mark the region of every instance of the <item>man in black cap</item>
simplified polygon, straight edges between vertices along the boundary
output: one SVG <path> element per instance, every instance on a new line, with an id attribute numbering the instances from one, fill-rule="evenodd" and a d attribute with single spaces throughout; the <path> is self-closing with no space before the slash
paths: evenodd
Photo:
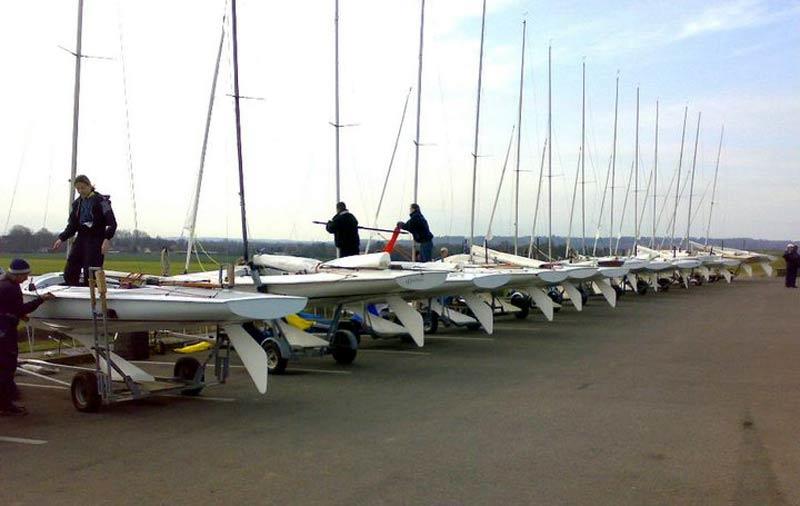
<path id="1" fill-rule="evenodd" d="M 418 261 L 423 262 L 430 262 L 432 259 L 432 250 L 433 246 L 432 241 L 433 237 L 426 219 L 422 214 L 419 207 L 415 202 L 410 205 L 410 219 L 406 222 L 398 221 L 397 226 L 411 233 L 414 241 L 419 245 L 419 257 Z"/>
<path id="2" fill-rule="evenodd" d="M 19 321 L 35 310 L 45 301 L 55 297 L 49 293 L 24 304 L 20 285 L 27 279 L 30 272 L 30 265 L 24 259 L 13 259 L 7 272 L 0 277 L 0 415 L 5 416 L 23 415 L 27 413 L 24 407 L 18 406 L 13 403 L 15 392 L 14 376 L 17 365 L 18 349 L 18 337 L 17 328 Z"/>
<path id="3" fill-rule="evenodd" d="M 330 233 L 334 234 L 334 241 L 339 253 L 339 257 L 355 256 L 359 254 L 360 248 L 360 240 L 358 232 L 358 222 L 354 215 L 349 212 L 344 202 L 338 202 L 336 206 L 337 213 L 326 223 L 326 231 Z"/>

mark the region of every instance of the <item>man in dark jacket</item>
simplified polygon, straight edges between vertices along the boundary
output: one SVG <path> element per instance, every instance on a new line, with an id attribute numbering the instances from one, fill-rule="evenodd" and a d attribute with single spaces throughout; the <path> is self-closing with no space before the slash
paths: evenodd
<path id="1" fill-rule="evenodd" d="M 77 237 L 70 251 L 64 271 L 65 284 L 72 286 L 80 285 L 81 270 L 84 274 L 83 283 L 87 283 L 90 267 L 103 267 L 104 257 L 110 247 L 110 242 L 116 231 L 117 225 L 109 197 L 96 192 L 89 179 L 85 175 L 80 175 L 75 178 L 74 185 L 79 194 L 78 198 L 73 202 L 66 227 L 53 245 L 53 249 L 57 249 L 66 241 L 77 233 Z"/>
<path id="2" fill-rule="evenodd" d="M 17 365 L 18 351 L 18 336 L 17 327 L 21 319 L 38 308 L 45 301 L 55 297 L 50 293 L 27 303 L 23 303 L 22 293 L 19 285 L 26 280 L 30 271 L 30 265 L 23 259 L 14 259 L 11 263 L 8 271 L 0 277 L 0 415 L 5 416 L 23 415 L 27 413 L 24 407 L 18 406 L 13 403 L 15 389 L 14 376 Z"/>
<path id="3" fill-rule="evenodd" d="M 358 222 L 355 216 L 348 211 L 344 202 L 338 202 L 336 206 L 337 213 L 327 222 L 326 227 L 327 232 L 334 234 L 334 241 L 339 253 L 339 257 L 355 256 L 359 254 L 360 248 L 360 240 L 358 232 Z"/>
<path id="4" fill-rule="evenodd" d="M 794 244 L 789 244 L 783 256 L 786 263 L 786 271 L 785 286 L 789 288 L 797 288 L 796 282 L 799 266 L 800 268 L 800 254 L 798 254 L 798 246 Z"/>
<path id="5" fill-rule="evenodd" d="M 397 226 L 404 230 L 409 231 L 412 235 L 414 242 L 418 244 L 419 252 L 419 262 L 428 262 L 432 260 L 432 253 L 433 245 L 432 243 L 433 235 L 425 218 L 420 211 L 419 205 L 413 202 L 410 206 L 410 219 L 406 222 L 398 221 Z"/>

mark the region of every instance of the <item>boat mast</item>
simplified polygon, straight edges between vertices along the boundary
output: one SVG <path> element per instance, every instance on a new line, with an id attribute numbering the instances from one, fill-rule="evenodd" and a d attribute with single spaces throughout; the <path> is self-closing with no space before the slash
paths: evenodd
<path id="1" fill-rule="evenodd" d="M 714 204 L 715 195 L 716 191 L 719 166 L 722 144 L 724 132 L 724 123 L 721 128 L 720 138 L 714 176 L 708 221 L 705 240 L 705 246 L 708 246 L 711 222 Z"/>
<path id="2" fill-rule="evenodd" d="M 336 203 L 341 202 L 340 189 L 340 126 L 339 86 L 339 0 L 335 0 L 334 33 L 335 31 L 335 117 L 333 126 L 335 130 L 335 169 Z"/>
<path id="3" fill-rule="evenodd" d="M 208 107 L 200 160 L 194 196 L 189 219 L 189 234 L 184 269 L 184 273 L 188 273 L 195 237 L 196 223 L 204 169 L 209 134 L 217 84 L 220 64 L 223 47 L 225 31 L 225 20 L 223 16 L 223 21 L 211 89 Z"/>
<path id="4" fill-rule="evenodd" d="M 687 252 L 689 250 L 689 246 L 692 210 L 693 190 L 698 146 L 700 125 L 701 116 L 702 112 L 698 112 L 698 117 L 696 131 L 696 135 L 690 180 L 688 213 L 687 220 L 686 245 Z"/>
<path id="5" fill-rule="evenodd" d="M 420 34 L 418 64 L 417 97 L 416 134 L 414 142 L 415 146 L 414 185 L 413 190 L 413 201 L 418 204 L 418 186 L 419 164 L 420 137 L 421 119 L 422 74 L 423 66 L 424 20 L 425 0 L 421 0 L 420 17 Z M 414 241 L 411 241 L 411 259 L 416 259 L 416 245 Z"/>
<path id="6" fill-rule="evenodd" d="M 675 198 L 672 222 L 671 239 L 671 247 L 675 248 L 675 228 L 680 190 L 680 177 L 682 166 L 682 160 L 684 149 L 687 116 L 688 112 L 688 106 L 685 106 L 681 141 L 681 145 L 679 157 L 679 162 L 677 172 L 676 183 Z"/>
<path id="7" fill-rule="evenodd" d="M 472 247 L 474 243 L 476 186 L 477 172 L 478 150 L 479 133 L 480 111 L 482 76 L 484 45 L 485 23 L 486 7 L 486 0 L 483 0 L 481 30 L 479 61 L 476 108 L 476 113 L 475 130 L 473 156 L 473 175 L 472 188 L 471 211 L 469 254 L 472 258 Z"/>
<path id="8" fill-rule="evenodd" d="M 522 54 L 519 65 L 519 103 L 517 107 L 517 168 L 514 183 L 514 254 L 518 256 L 519 252 L 518 242 L 519 244 L 519 158 L 520 148 L 522 144 L 522 91 L 525 80 L 525 35 L 528 25 L 528 20 L 522 19 Z"/>
<path id="9" fill-rule="evenodd" d="M 243 250 L 243 258 L 246 263 L 249 259 L 247 226 L 246 219 L 245 194 L 241 134 L 240 107 L 239 79 L 238 72 L 238 53 L 236 0 L 232 0 L 231 4 L 232 8 L 232 34 L 233 70 L 234 92 L 236 135 L 239 180 L 241 221 L 242 228 Z"/>
<path id="10" fill-rule="evenodd" d="M 581 125 L 581 141 L 580 156 L 581 164 L 580 168 L 581 174 L 581 203 L 582 225 L 582 249 L 584 256 L 587 252 L 586 248 L 585 205 L 585 101 L 586 67 L 584 58 L 582 65 L 582 102 Z"/>
<path id="11" fill-rule="evenodd" d="M 613 139 L 612 151 L 611 172 L 610 197 L 610 217 L 609 240 L 609 254 L 611 254 L 613 237 L 614 213 L 615 172 L 616 160 L 617 133 L 618 119 L 619 76 L 619 70 L 617 73 L 615 91 L 615 105 L 614 116 Z"/>
<path id="12" fill-rule="evenodd" d="M 548 45 L 548 259 L 552 260 L 553 256 L 552 253 L 552 92 L 551 69 L 551 51 L 552 47 Z"/>
<path id="13" fill-rule="evenodd" d="M 74 182 L 77 172 L 78 146 L 79 122 L 80 90 L 81 61 L 82 57 L 82 34 L 83 10 L 84 0 L 78 0 L 78 7 L 76 43 L 76 48 L 74 53 L 75 61 L 75 73 L 74 84 L 73 107 L 72 144 L 71 161 L 71 169 L 70 178 L 68 182 L 69 186 L 68 214 L 70 212 L 75 193 Z M 66 249 L 67 257 L 69 254 L 72 241 L 68 241 Z"/>
<path id="14" fill-rule="evenodd" d="M 528 254 L 528 258 L 533 258 L 534 240 L 538 218 L 539 207 L 541 195 L 541 191 L 543 179 L 545 156 L 548 146 L 547 139 L 545 139 L 542 151 L 539 174 L 535 207 L 530 239 L 530 242 Z"/>
<path id="15" fill-rule="evenodd" d="M 637 84 L 636 93 L 636 103 L 635 150 L 634 173 L 634 227 L 634 233 L 633 253 L 634 257 L 637 253 L 639 234 L 638 203 L 638 194 L 639 188 L 638 184 L 639 168 L 639 109 L 640 89 Z"/>
<path id="16" fill-rule="evenodd" d="M 420 27 L 418 67 L 417 92 L 416 134 L 415 139 L 415 153 L 414 182 L 413 201 L 418 204 L 418 184 L 419 162 L 421 105 L 422 87 L 423 53 L 425 0 L 421 0 Z"/>
<path id="17" fill-rule="evenodd" d="M 522 128 L 522 115 L 523 97 L 524 75 L 525 52 L 526 34 L 526 27 L 527 21 L 523 20 L 521 60 L 520 71 L 520 82 L 519 89 L 517 131 L 516 165 L 515 178 L 515 202 L 514 235 L 514 255 L 518 255 L 519 216 L 519 189 L 520 167 L 521 138 Z"/>
<path id="18" fill-rule="evenodd" d="M 656 100 L 655 132 L 654 153 L 653 184 L 653 210 L 652 233 L 650 245 L 651 249 L 655 246 L 656 234 L 656 224 L 657 220 L 656 216 L 657 198 L 657 178 L 658 156 L 658 130 L 659 108 L 659 101 Z"/>

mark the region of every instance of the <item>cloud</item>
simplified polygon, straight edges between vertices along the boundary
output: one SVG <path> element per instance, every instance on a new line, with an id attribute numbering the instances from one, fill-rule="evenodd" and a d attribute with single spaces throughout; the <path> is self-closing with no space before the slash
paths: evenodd
<path id="1" fill-rule="evenodd" d="M 783 9 L 771 10 L 763 0 L 740 0 L 736 1 L 728 1 L 708 7 L 690 20 L 684 22 L 681 29 L 674 40 L 681 40 L 716 32 L 727 31 L 767 24 L 782 19 L 788 15 L 798 12 L 798 5 Z"/>

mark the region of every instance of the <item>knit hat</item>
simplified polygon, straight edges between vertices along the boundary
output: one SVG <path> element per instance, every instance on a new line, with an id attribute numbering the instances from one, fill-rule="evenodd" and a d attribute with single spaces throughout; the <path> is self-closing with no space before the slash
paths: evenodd
<path id="1" fill-rule="evenodd" d="M 31 270 L 29 263 L 25 260 L 20 258 L 16 258 L 11 261 L 8 272 L 10 274 L 30 274 Z"/>

